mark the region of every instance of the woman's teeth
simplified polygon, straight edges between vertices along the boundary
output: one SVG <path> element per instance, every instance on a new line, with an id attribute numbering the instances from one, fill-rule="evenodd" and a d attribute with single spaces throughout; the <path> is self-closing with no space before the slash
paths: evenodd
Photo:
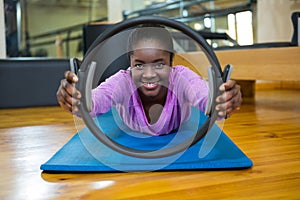
<path id="1" fill-rule="evenodd" d="M 144 86 L 149 89 L 154 88 L 159 84 L 156 82 L 147 82 L 142 84 L 144 85 Z"/>

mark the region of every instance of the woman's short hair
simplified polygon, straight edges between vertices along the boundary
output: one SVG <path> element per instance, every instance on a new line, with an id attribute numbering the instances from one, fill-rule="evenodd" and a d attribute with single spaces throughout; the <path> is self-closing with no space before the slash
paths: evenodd
<path id="1" fill-rule="evenodd" d="M 173 41 L 170 33 L 167 29 L 162 26 L 156 25 L 148 24 L 146 25 L 140 26 L 134 29 L 133 30 L 129 36 L 128 43 L 128 48 L 129 56 L 134 52 L 136 44 L 141 41 L 148 40 L 158 41 L 161 46 L 162 50 L 169 52 L 171 56 L 171 62 L 173 57 L 174 52 Z"/>

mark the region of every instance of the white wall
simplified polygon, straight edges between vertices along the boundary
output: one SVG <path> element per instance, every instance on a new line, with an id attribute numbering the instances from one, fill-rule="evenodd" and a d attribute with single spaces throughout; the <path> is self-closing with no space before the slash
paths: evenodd
<path id="1" fill-rule="evenodd" d="M 144 1 L 140 0 L 107 0 L 107 5 L 108 13 L 107 11 L 108 17 L 108 21 L 114 23 L 119 22 L 123 20 L 123 17 L 122 12 L 127 10 L 128 11 L 142 9 L 144 8 Z"/>
<path id="2" fill-rule="evenodd" d="M 291 41 L 292 36 L 293 32 L 293 28 L 291 20 L 291 16 L 292 12 L 296 11 L 300 11 L 300 0 L 257 0 L 257 43 L 272 42 L 287 42 Z"/>
<path id="3" fill-rule="evenodd" d="M 5 30 L 5 20 L 4 9 L 4 5 L 3 0 L 0 0 L 0 58 L 6 58 L 6 47 Z"/>

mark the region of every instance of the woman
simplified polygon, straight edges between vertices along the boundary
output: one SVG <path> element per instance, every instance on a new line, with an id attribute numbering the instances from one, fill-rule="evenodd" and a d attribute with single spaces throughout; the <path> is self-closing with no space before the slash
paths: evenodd
<path id="1" fill-rule="evenodd" d="M 159 135 L 168 134 L 179 127 L 181 123 L 189 118 L 191 106 L 198 107 L 200 111 L 204 111 L 208 96 L 208 87 L 205 81 L 199 76 L 184 66 L 172 66 L 173 52 L 173 43 L 169 32 L 164 27 L 145 27 L 135 29 L 131 34 L 129 38 L 128 52 L 130 63 L 130 67 L 126 70 L 122 70 L 109 78 L 92 91 L 93 108 L 90 115 L 97 116 L 107 112 L 115 105 L 121 118 L 128 127 L 135 131 L 155 135 Z M 216 107 L 219 117 L 229 116 L 235 111 L 239 109 L 242 101 L 240 87 L 234 80 L 230 80 L 219 87 L 223 94 L 217 98 L 218 105 Z M 78 78 L 73 72 L 67 71 L 57 92 L 57 98 L 60 105 L 63 109 L 75 114 L 78 112 L 77 106 L 80 102 L 81 94 L 72 84 L 78 82 Z"/>

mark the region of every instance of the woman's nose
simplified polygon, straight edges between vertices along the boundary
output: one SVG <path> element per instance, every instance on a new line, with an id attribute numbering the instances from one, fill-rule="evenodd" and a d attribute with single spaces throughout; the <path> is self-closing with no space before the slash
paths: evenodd
<path id="1" fill-rule="evenodd" d="M 155 77 L 156 76 L 156 72 L 154 68 L 155 67 L 150 66 L 152 65 L 147 65 L 146 67 L 145 65 L 143 72 L 143 76 L 148 78 L 148 77 L 152 78 L 150 77 Z"/>

